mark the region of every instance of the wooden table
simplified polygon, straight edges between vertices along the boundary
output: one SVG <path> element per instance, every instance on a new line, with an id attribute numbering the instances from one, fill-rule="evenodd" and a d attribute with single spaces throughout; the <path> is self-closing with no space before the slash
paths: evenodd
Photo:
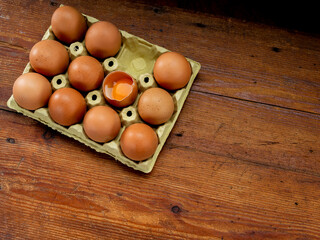
<path id="1" fill-rule="evenodd" d="M 179 118 L 160 155 L 153 171 L 149 174 L 136 172 L 118 162 L 48 128 L 42 124 L 12 111 L 5 105 L 12 92 L 12 86 L 15 80 L 22 72 L 27 62 L 30 49 L 40 39 L 50 23 L 50 17 L 61 1 L 16 1 L 0 1 L 0 235 L 0 239 L 270 239 L 320 239 L 320 36 L 281 29 L 264 25 L 163 6 L 157 7 L 142 2 L 118 1 L 62 1 L 67 5 L 72 5 L 82 12 L 102 20 L 111 21 L 121 29 L 200 62 L 202 67 Z"/>

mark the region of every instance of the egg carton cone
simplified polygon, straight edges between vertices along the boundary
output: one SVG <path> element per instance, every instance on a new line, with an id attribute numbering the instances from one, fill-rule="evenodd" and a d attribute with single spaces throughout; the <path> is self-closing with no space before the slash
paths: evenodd
<path id="1" fill-rule="evenodd" d="M 159 87 L 156 82 L 153 76 L 153 69 L 155 61 L 161 54 L 170 51 L 162 47 L 152 44 L 141 38 L 133 35 L 125 31 L 120 30 L 122 37 L 122 45 L 118 53 L 113 57 L 105 59 L 101 62 L 106 77 L 108 73 L 119 70 L 129 74 L 138 82 L 138 96 L 133 104 L 122 109 L 115 108 L 107 103 L 103 95 L 102 86 L 95 90 L 89 92 L 84 95 L 87 105 L 88 110 L 95 106 L 107 105 L 116 110 L 120 117 L 122 126 L 118 135 L 114 140 L 106 143 L 98 143 L 88 138 L 84 131 L 82 123 L 80 123 L 67 127 L 58 124 L 51 119 L 47 106 L 33 111 L 27 110 L 19 106 L 12 95 L 7 102 L 8 107 L 26 116 L 34 119 L 42 123 L 59 132 L 76 140 L 99 152 L 107 154 L 124 164 L 136 170 L 146 173 L 151 172 L 162 149 L 174 125 L 177 120 L 192 85 L 201 67 L 200 63 L 187 58 L 192 70 L 192 74 L 188 83 L 184 88 L 174 91 L 169 92 L 174 100 L 175 108 L 174 112 L 170 119 L 164 124 L 157 126 L 150 125 L 156 133 L 159 139 L 159 143 L 155 152 L 152 157 L 143 161 L 134 161 L 126 157 L 122 152 L 120 146 L 120 138 L 125 128 L 135 123 L 143 122 L 139 116 L 137 109 L 138 100 L 142 93 L 148 89 L 154 87 Z M 66 47 L 69 53 L 70 61 L 80 56 L 84 56 L 89 55 L 84 42 L 75 42 Z M 51 82 L 52 90 L 54 91 L 61 88 L 72 87 L 69 82 L 67 72 L 47 79 Z M 54 35 L 50 26 L 45 33 L 42 40 L 51 39 L 59 41 Z M 86 19 L 88 27 L 100 20 L 83 14 Z M 22 73 L 35 72 L 29 62 Z"/>

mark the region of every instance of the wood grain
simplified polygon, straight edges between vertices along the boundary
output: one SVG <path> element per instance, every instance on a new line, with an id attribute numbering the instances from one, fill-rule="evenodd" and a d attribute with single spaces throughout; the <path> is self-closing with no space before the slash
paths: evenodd
<path id="1" fill-rule="evenodd" d="M 81 11 L 89 15 L 93 15 L 98 19 L 112 21 L 120 28 L 154 43 L 172 50 L 181 52 L 185 55 L 202 63 L 202 69 L 201 74 L 195 83 L 195 87 L 203 91 L 258 102 L 315 113 L 320 111 L 319 105 L 320 93 L 319 89 L 320 43 L 315 37 L 292 33 L 258 24 L 244 23 L 231 19 L 227 20 L 216 18 L 206 14 L 195 14 L 180 11 L 178 17 L 175 13 L 176 9 L 163 8 L 155 9 L 147 5 L 127 2 L 108 2 L 109 6 L 114 11 L 105 11 L 105 8 L 93 8 L 84 4 L 72 4 Z M 56 7 L 50 5 L 48 1 L 36 5 L 34 1 L 29 1 L 30 9 L 24 9 L 24 4 L 18 4 L 17 10 L 13 16 L 6 20 L 11 24 L 3 24 L 0 41 L 4 42 L 4 47 L 9 44 L 11 49 L 6 56 L 6 64 L 1 66 L 1 72 L 5 74 L 3 80 L 6 85 L 0 94 L 7 98 L 10 94 L 12 83 L 20 74 L 27 61 L 27 54 L 22 51 L 26 49 L 30 50 L 33 44 L 39 40 L 50 23 L 50 17 Z M 26 28 L 24 19 L 18 18 L 18 12 L 30 10 L 27 31 L 20 30 Z M 7 4 L 3 7 L 9 10 L 2 15 L 8 16 L 11 5 Z M 126 12 L 129 17 L 123 18 L 122 12 Z M 17 56 L 23 57 L 21 61 L 17 62 Z M 138 20 L 129 16 L 139 16 Z M 16 74 L 12 76 L 12 70 L 16 70 Z M 97 1 L 97 5 L 103 5 L 102 2 Z M 1 106 L 5 106 L 4 102 L 0 102 Z M 38 26 L 35 30 L 32 26 Z M 11 29 L 17 29 L 16 33 Z M 40 9 L 45 9 L 39 13 Z M 33 34 L 29 33 L 33 29 Z"/>
<path id="2" fill-rule="evenodd" d="M 33 45 L 40 39 L 50 23 L 50 17 L 61 1 L 4 1 L 0 2 L 0 209 L 0 239 L 273 239 L 320 239 L 320 125 L 319 36 L 287 31 L 273 27 L 174 8 L 140 2 L 122 1 L 63 1 L 74 6 L 82 12 L 102 20 L 109 20 L 120 28 L 154 43 L 179 52 L 201 63 L 202 67 L 179 118 L 162 151 L 152 172 L 147 175 L 132 170 L 106 155 L 98 153 L 77 142 L 62 135 L 33 120 L 13 112 L 6 107 L 6 101 L 10 97 L 13 82 L 22 72 L 28 60 L 28 53 Z"/>
<path id="3" fill-rule="evenodd" d="M 273 237 L 285 239 L 303 237 L 314 238 L 319 237 L 318 233 L 320 216 L 318 211 L 320 194 L 319 189 L 320 178 L 316 175 L 301 171 L 247 161 L 233 157 L 219 155 L 211 152 L 186 147 L 182 141 L 186 133 L 181 137 L 173 134 L 160 156 L 155 169 L 150 175 L 136 173 L 117 163 L 109 157 L 99 154 L 80 144 L 48 129 L 42 125 L 17 114 L 10 113 L 1 115 L 1 123 L 7 122 L 6 129 L 1 129 L 1 150 L 4 154 L 0 157 L 1 181 L 2 188 L 0 192 L 3 214 L 0 218 L 8 223 L 0 231 L 14 233 L 13 237 L 21 236 L 21 231 L 29 238 L 44 235 L 61 238 L 102 237 L 107 234 L 111 238 L 135 236 L 134 238 L 181 239 L 187 238 L 207 239 L 213 236 L 236 239 L 246 238 L 252 235 L 258 238 Z M 31 125 L 27 133 L 17 130 L 17 126 Z M 26 220 L 28 226 L 16 222 L 16 218 Z M 36 234 L 33 229 L 43 229 Z M 197 137 L 195 133 L 191 132 L 193 138 Z"/>

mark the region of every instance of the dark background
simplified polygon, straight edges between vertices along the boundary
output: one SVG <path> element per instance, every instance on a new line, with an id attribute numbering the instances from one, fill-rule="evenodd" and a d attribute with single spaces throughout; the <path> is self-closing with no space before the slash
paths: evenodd
<path id="1" fill-rule="evenodd" d="M 256 22 L 271 25 L 278 27 L 285 28 L 289 30 L 294 30 L 311 33 L 320 33 L 319 20 L 319 8 L 316 3 L 316 1 L 276 1 L 272 0 L 268 1 L 252 1 L 246 0 L 242 1 L 230 0 L 212 0 L 214 1 L 202 0 L 185 1 L 179 0 L 157 0 L 153 2 L 158 7 L 165 6 L 182 8 L 191 11 L 210 13 L 218 16 L 238 18 L 245 21 Z M 141 0 L 138 2 L 149 2 L 146 0 Z"/>

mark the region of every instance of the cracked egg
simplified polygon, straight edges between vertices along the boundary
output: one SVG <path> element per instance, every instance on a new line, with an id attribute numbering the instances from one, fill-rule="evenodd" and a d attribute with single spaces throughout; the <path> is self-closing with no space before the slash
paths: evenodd
<path id="1" fill-rule="evenodd" d="M 104 96 L 109 103 L 114 106 L 122 108 L 130 105 L 134 102 L 137 96 L 138 92 L 138 87 L 136 82 L 133 77 L 128 74 L 128 73 L 121 71 L 115 71 L 110 73 L 105 77 L 105 78 L 103 82 L 103 92 Z"/>

